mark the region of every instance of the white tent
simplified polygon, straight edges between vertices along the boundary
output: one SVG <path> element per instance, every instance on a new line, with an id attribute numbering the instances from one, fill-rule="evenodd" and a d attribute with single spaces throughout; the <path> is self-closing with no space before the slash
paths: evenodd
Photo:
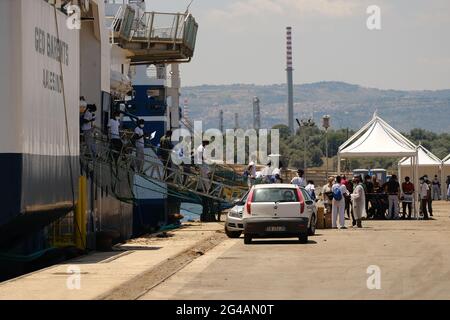
<path id="1" fill-rule="evenodd" d="M 438 176 L 441 182 L 441 186 L 445 184 L 445 180 L 442 180 L 442 161 L 436 156 L 423 146 L 419 143 L 418 150 L 418 158 L 417 162 L 418 168 L 418 173 L 419 177 L 426 175 L 432 180 L 436 174 Z M 403 159 L 399 161 L 398 165 L 399 171 L 399 176 L 402 181 L 404 176 L 412 176 L 411 161 L 413 160 L 409 157 Z M 441 188 L 441 194 L 443 190 L 444 192 L 444 188 Z"/>
<path id="2" fill-rule="evenodd" d="M 418 150 L 418 163 L 416 163 L 420 166 L 440 166 L 442 163 L 442 161 L 430 151 L 420 144 L 417 148 Z M 399 161 L 399 166 L 411 166 L 411 158 L 405 158 Z"/>
<path id="3" fill-rule="evenodd" d="M 415 145 L 386 122 L 375 114 L 371 121 L 364 126 L 348 140 L 344 144 L 339 147 L 338 156 L 338 172 L 340 175 L 341 169 L 341 158 L 348 158 L 386 157 L 411 158 L 411 165 L 413 173 L 412 177 L 415 185 L 415 199 L 417 199 L 417 191 L 419 188 L 417 159 L 418 157 L 418 151 Z M 415 201 L 414 210 L 416 217 L 418 217 L 417 212 L 416 203 Z"/>

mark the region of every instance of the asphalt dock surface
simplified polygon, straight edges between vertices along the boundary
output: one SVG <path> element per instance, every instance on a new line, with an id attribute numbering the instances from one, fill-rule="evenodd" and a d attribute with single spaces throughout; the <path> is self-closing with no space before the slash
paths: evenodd
<path id="1" fill-rule="evenodd" d="M 328 230 L 317 230 L 317 234 L 305 246 L 294 240 L 255 240 L 253 245 L 244 245 L 243 239 L 228 239 L 192 263 L 162 284 L 144 295 L 141 299 L 236 299 L 240 300 L 259 299 L 409 299 L 450 299 L 450 202 L 434 202 L 434 220 L 364 221 L 364 229 Z"/>
<path id="2" fill-rule="evenodd" d="M 450 202 L 434 202 L 434 220 L 365 221 L 362 229 L 352 229 L 348 220 L 346 230 L 317 230 L 316 236 L 310 237 L 308 244 L 300 244 L 297 239 L 270 239 L 254 240 L 254 244 L 244 246 L 243 239 L 229 239 L 224 236 L 222 224 L 216 223 L 203 224 L 197 223 L 188 224 L 181 229 L 168 233 L 168 237 L 145 237 L 131 241 L 117 248 L 114 252 L 96 253 L 5 282 L 0 284 L 0 299 L 75 299 L 90 300 L 107 299 L 111 300 L 188 299 L 220 300 L 285 299 L 450 299 Z M 70 287 L 73 269 L 78 270 L 79 288 Z"/>

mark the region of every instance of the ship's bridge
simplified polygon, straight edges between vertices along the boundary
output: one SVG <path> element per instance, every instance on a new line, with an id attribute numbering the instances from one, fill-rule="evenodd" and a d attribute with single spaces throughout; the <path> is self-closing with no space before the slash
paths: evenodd
<path id="1" fill-rule="evenodd" d="M 123 5 L 111 7 L 114 13 L 108 9 L 107 16 L 107 22 L 111 32 L 111 42 L 117 44 L 133 53 L 130 57 L 132 64 L 148 64 L 189 62 L 194 54 L 198 25 L 194 17 L 188 12 L 182 13 L 146 12 L 136 9 L 129 5 L 123 4 Z"/>

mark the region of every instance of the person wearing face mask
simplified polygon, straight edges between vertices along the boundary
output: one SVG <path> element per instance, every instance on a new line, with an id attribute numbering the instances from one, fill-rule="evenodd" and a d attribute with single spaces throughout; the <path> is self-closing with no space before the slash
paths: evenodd
<path id="1" fill-rule="evenodd" d="M 93 157 L 95 157 L 96 153 L 96 151 L 94 139 L 94 124 L 96 120 L 95 111 L 96 113 L 97 108 L 95 104 L 89 104 L 91 105 L 87 105 L 87 108 L 84 113 L 82 117 L 82 123 L 81 128 L 88 151 L 90 152 Z"/>
<path id="2" fill-rule="evenodd" d="M 428 177 L 428 175 L 425 175 L 424 178 L 425 182 L 428 186 L 427 206 L 428 215 L 433 216 L 432 201 L 433 201 L 432 194 L 432 186 L 431 182 Z"/>
<path id="3" fill-rule="evenodd" d="M 209 190 L 210 186 L 209 176 L 210 170 L 209 164 L 208 164 L 210 159 L 205 155 L 205 149 L 209 146 L 210 142 L 207 138 L 203 138 L 202 144 L 196 149 L 196 163 L 199 167 L 200 172 L 201 180 L 200 180 L 202 188 L 204 188 L 204 190 Z"/>
<path id="4" fill-rule="evenodd" d="M 410 177 L 407 176 L 402 184 L 402 189 L 403 193 L 402 198 L 403 216 L 404 220 L 405 218 L 410 219 L 411 217 L 412 205 L 414 200 L 413 199 L 413 195 L 415 190 L 414 185 L 410 180 Z M 408 215 L 406 211 L 406 210 L 408 209 Z"/>
<path id="5" fill-rule="evenodd" d="M 399 217 L 399 207 L 400 189 L 400 185 L 398 181 L 397 182 L 397 177 L 396 175 L 392 175 L 388 182 L 384 184 L 384 189 L 388 195 L 388 199 L 389 209 L 388 208 L 389 216 L 393 219 L 398 219 Z"/>
<path id="6" fill-rule="evenodd" d="M 333 178 L 332 176 L 328 178 L 328 183 L 322 187 L 322 191 L 321 193 L 323 204 L 324 204 L 325 214 L 331 214 L 332 210 L 332 203 L 333 195 L 332 188 L 334 180 L 334 176 Z"/>
<path id="7" fill-rule="evenodd" d="M 439 179 L 437 175 L 435 175 L 433 180 L 432 183 L 432 189 L 433 193 L 432 200 L 441 200 L 441 185 Z"/>
<path id="8" fill-rule="evenodd" d="M 428 214 L 427 210 L 428 202 L 429 186 L 428 185 L 425 181 L 424 177 L 421 177 L 419 181 L 420 181 L 420 189 L 419 187 L 420 192 L 419 194 L 421 207 L 421 211 L 423 215 L 425 220 L 429 219 L 428 218 Z"/>
<path id="9" fill-rule="evenodd" d="M 138 122 L 138 126 L 135 128 L 134 133 L 133 140 L 135 141 L 136 153 L 136 171 L 138 172 L 142 172 L 143 170 L 144 161 L 145 157 L 144 150 L 145 143 L 144 142 L 145 133 L 144 132 L 145 122 L 143 119 L 139 119 Z"/>
<path id="10" fill-rule="evenodd" d="M 113 115 L 113 118 L 109 120 L 108 125 L 110 142 L 111 144 L 111 148 L 113 151 L 113 156 L 117 162 L 117 160 L 122 150 L 123 145 L 122 141 L 120 137 L 120 113 L 116 111 Z"/>
<path id="11" fill-rule="evenodd" d="M 172 131 L 168 130 L 162 138 L 161 136 L 160 143 L 160 155 L 161 159 L 165 165 L 166 165 L 169 160 L 169 164 L 171 159 L 170 158 L 172 148 L 173 150 L 172 137 Z"/>
<path id="12" fill-rule="evenodd" d="M 353 219 L 357 221 L 353 225 L 353 227 L 357 226 L 358 228 L 362 228 L 362 219 L 367 217 L 366 209 L 365 192 L 360 176 L 355 176 L 353 179 L 354 189 L 351 195 L 351 199 L 353 203 L 353 213 L 354 215 Z"/>

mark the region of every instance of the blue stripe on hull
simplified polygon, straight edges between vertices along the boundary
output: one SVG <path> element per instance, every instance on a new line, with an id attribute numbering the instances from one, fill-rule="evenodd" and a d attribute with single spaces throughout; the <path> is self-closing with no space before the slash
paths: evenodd
<path id="1" fill-rule="evenodd" d="M 79 163 L 79 157 L 61 156 L 63 157 L 20 154 L 0 154 L 0 167 L 3 171 L 4 180 L 0 182 L 0 196 L 1 200 L 0 217 L 0 247 L 10 246 L 14 242 L 38 231 L 53 221 L 67 213 L 67 209 L 58 208 L 57 204 L 71 202 L 73 200 L 71 183 L 70 164 L 72 164 L 75 199 L 77 199 L 78 189 Z M 56 206 L 54 210 L 45 212 L 33 211 L 38 206 Z"/>

